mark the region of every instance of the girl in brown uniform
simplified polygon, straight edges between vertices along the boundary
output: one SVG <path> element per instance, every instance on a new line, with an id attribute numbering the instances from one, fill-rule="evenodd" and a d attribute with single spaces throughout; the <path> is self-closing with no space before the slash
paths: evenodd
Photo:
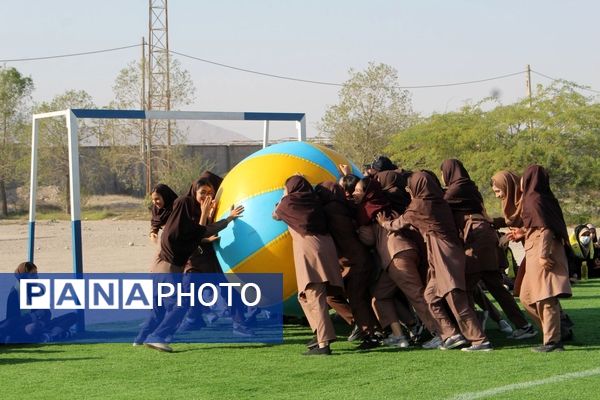
<path id="1" fill-rule="evenodd" d="M 371 298 L 368 284 L 373 267 L 371 258 L 367 248 L 361 243 L 355 229 L 352 212 L 345 197 L 344 189 L 338 184 L 333 182 L 322 182 L 314 188 L 322 203 L 327 219 L 328 228 L 336 246 L 340 264 L 344 270 L 342 274 L 346 293 L 354 321 L 361 333 L 362 342 L 358 349 L 368 349 L 379 346 L 379 341 L 375 336 L 375 331 L 379 325 L 371 307 Z"/>
<path id="2" fill-rule="evenodd" d="M 157 241 L 159 232 L 166 223 L 172 211 L 173 204 L 178 196 L 170 187 L 164 184 L 157 184 L 153 189 L 151 193 L 152 209 L 151 230 L 149 236 L 153 241 Z"/>
<path id="3" fill-rule="evenodd" d="M 365 177 L 356 185 L 354 196 L 358 206 L 357 220 L 359 227 L 359 236 L 366 245 L 374 245 L 381 262 L 383 270 L 376 284 L 373 295 L 375 308 L 382 327 L 390 326 L 392 333 L 383 343 L 399 347 L 407 347 L 408 343 L 402 332 L 395 306 L 394 292 L 399 289 L 403 292 L 409 302 L 415 310 L 417 315 L 430 331 L 434 333 L 438 330 L 423 295 L 425 286 L 419 271 L 420 258 L 424 255 L 419 251 L 418 241 L 423 239 L 417 233 L 408 229 L 401 229 L 394 233 L 390 233 L 374 220 L 379 212 L 387 217 L 391 216 L 392 207 L 381 189 L 381 185 L 375 178 Z"/>
<path id="4" fill-rule="evenodd" d="M 285 222 L 292 238 L 295 269 L 298 288 L 298 299 L 311 328 L 317 337 L 317 345 L 309 349 L 304 355 L 331 355 L 330 343 L 336 339 L 333 324 L 329 316 L 326 298 L 328 285 L 344 288 L 334 241 L 328 232 L 324 210 L 310 183 L 303 177 L 298 174 L 286 179 L 283 196 L 273 213 L 273 218 Z"/>
<path id="5" fill-rule="evenodd" d="M 387 230 L 395 232 L 413 225 L 421 233 L 426 242 L 429 266 L 427 286 L 425 290 L 425 297 L 432 313 L 438 322 L 441 337 L 444 341 L 439 349 L 450 349 L 465 345 L 468 339 L 472 346 L 462 349 L 468 351 L 488 351 L 492 349 L 491 345 L 482 329 L 474 311 L 470 306 L 466 292 L 465 273 L 465 254 L 455 226 L 451 209 L 443 198 L 442 189 L 431 174 L 426 172 L 414 172 L 409 179 L 407 188 L 411 197 L 410 205 L 400 217 L 390 220 L 382 214 L 378 215 L 377 220 Z M 447 303 L 461 330 L 459 332 L 444 310 L 443 299 Z"/>
<path id="6" fill-rule="evenodd" d="M 569 280 L 567 259 L 564 246 L 569 240 L 566 226 L 560 206 L 549 186 L 549 176 L 545 169 L 537 164 L 527 167 L 521 180 L 523 194 L 521 216 L 524 227 L 511 230 L 508 236 L 513 240 L 525 239 L 526 268 L 520 290 L 520 299 L 526 310 L 535 321 L 542 327 L 544 340 L 542 345 L 532 350 L 540 352 L 562 351 L 561 333 L 560 306 L 558 298 L 572 296 Z"/>
<path id="7" fill-rule="evenodd" d="M 510 292 L 504 287 L 498 259 L 498 235 L 485 214 L 483 198 L 478 189 L 461 162 L 455 159 L 446 159 L 441 166 L 442 176 L 447 188 L 444 194 L 444 199 L 448 202 L 453 213 L 455 222 L 465 246 L 467 291 L 472 295 L 477 289 L 478 281 L 483 282 L 490 293 L 497 301 L 509 319 L 518 328 L 524 331 L 532 329 Z M 532 331 L 527 337 L 531 337 L 537 333 Z M 517 337 L 521 339 L 526 337 Z"/>
<path id="8" fill-rule="evenodd" d="M 167 274 L 181 274 L 184 270 L 184 266 L 203 238 L 212 236 L 226 227 L 228 223 L 242 214 L 244 209 L 240 206 L 234 209 L 227 218 L 212 224 L 207 224 L 208 218 L 213 200 L 209 197 L 202 199 L 201 188 L 206 185 L 202 179 L 193 184 L 189 195 L 177 198 L 174 203 L 172 212 L 164 228 L 160 243 L 161 249 L 151 269 L 152 273 Z M 187 311 L 187 307 L 176 307 L 165 304 L 165 307 L 157 307 L 142 328 L 133 344 L 139 344 L 143 342 L 147 346 L 158 350 L 170 352 L 171 348 L 167 342 L 167 338 L 173 334 Z M 171 275 L 161 275 L 160 280 L 174 279 Z"/>

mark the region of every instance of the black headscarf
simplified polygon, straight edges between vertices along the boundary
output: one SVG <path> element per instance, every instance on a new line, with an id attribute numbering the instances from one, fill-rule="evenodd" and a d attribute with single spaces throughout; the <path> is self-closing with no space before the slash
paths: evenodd
<path id="1" fill-rule="evenodd" d="M 458 211 L 470 214 L 477 214 L 483 212 L 483 198 L 476 185 L 471 179 L 468 173 L 461 162 L 456 159 L 446 159 L 441 165 L 441 169 L 447 188 L 444 195 L 444 199 L 448 202 L 453 211 Z"/>
<path id="2" fill-rule="evenodd" d="M 295 175 L 287 179 L 285 186 L 288 192 L 282 199 L 277 209 L 277 216 L 283 221 L 292 229 L 302 235 L 317 235 L 327 233 L 326 217 L 322 205 L 311 184 L 303 176 Z"/>
<path id="3" fill-rule="evenodd" d="M 526 228 L 547 228 L 553 231 L 557 238 L 563 239 L 564 243 L 569 243 L 568 233 L 561 208 L 556 198 L 550 188 L 549 176 L 546 170 L 540 165 L 531 165 L 525 169 L 522 179 L 523 184 L 522 207 L 522 214 L 523 226 Z"/>
<path id="4" fill-rule="evenodd" d="M 163 202 L 163 207 L 159 208 L 153 205 L 152 208 L 152 213 L 151 226 L 153 231 L 158 232 L 166 223 L 172 211 L 173 203 L 178 197 L 176 193 L 168 186 L 164 184 L 157 184 L 152 191 L 152 193 L 157 193 L 162 196 Z"/>

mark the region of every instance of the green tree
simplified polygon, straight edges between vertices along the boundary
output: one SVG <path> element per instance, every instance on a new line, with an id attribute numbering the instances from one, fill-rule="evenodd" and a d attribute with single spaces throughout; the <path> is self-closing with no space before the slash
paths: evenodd
<path id="1" fill-rule="evenodd" d="M 392 135 L 412 125 L 416 121 L 416 116 L 413 111 L 409 92 L 398 88 L 399 84 L 396 70 L 391 65 L 370 63 L 365 71 L 349 71 L 350 77 L 339 92 L 339 103 L 329 107 L 326 111 L 318 126 L 320 132 L 331 139 L 335 148 L 347 156 L 356 163 L 362 165 L 373 160 L 377 155 L 382 153 L 390 141 Z"/>
<path id="2" fill-rule="evenodd" d="M 40 119 L 39 156 L 38 179 L 43 182 L 57 185 L 63 196 L 62 204 L 66 213 L 69 209 L 69 172 L 68 149 L 68 137 L 65 118 Z M 74 108 L 96 108 L 91 96 L 85 90 L 68 90 L 62 94 L 55 96 L 50 102 L 43 102 L 35 107 L 35 113 L 41 113 Z M 97 143 L 102 140 L 101 131 L 98 125 L 92 121 L 83 119 L 79 121 L 78 137 L 79 143 L 92 141 Z M 80 153 L 80 171 L 87 171 L 83 166 L 84 160 Z M 82 173 L 82 181 L 85 174 Z"/>
<path id="3" fill-rule="evenodd" d="M 465 106 L 458 111 L 442 114 L 435 114 L 396 134 L 387 151 L 406 169 L 429 169 L 439 173 L 440 162 L 447 158 L 457 158 L 463 161 L 470 174 L 484 195 L 487 207 L 499 212 L 499 202 L 493 198 L 489 183 L 490 178 L 497 170 L 508 169 L 520 174 L 529 165 L 535 163 L 543 165 L 549 170 L 553 189 L 561 201 L 569 223 L 576 223 L 598 217 L 600 209 L 597 203 L 600 178 L 600 159 L 597 155 L 600 151 L 600 105 L 580 93 L 577 86 L 568 82 L 557 82 L 547 87 L 538 86 L 530 104 L 528 98 L 511 105 L 500 105 L 493 99 L 484 99 L 478 103 Z"/>
<path id="4" fill-rule="evenodd" d="M 0 110 L 2 121 L 2 137 L 0 143 L 0 191 L 1 213 L 4 217 L 8 215 L 8 204 L 7 199 L 6 186 L 9 180 L 13 180 L 17 179 L 16 172 L 19 168 L 18 165 L 23 159 L 17 148 L 18 143 L 26 141 L 22 134 L 24 131 L 24 117 L 26 110 L 27 103 L 34 88 L 33 80 L 29 77 L 24 77 L 19 71 L 14 68 L 10 68 L 0 67 Z"/>

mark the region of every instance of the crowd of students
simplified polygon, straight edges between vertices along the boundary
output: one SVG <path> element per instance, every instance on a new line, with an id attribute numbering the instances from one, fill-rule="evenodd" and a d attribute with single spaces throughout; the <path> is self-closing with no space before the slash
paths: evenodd
<path id="1" fill-rule="evenodd" d="M 487 214 L 481 194 L 462 163 L 455 159 L 444 160 L 440 168 L 441 182 L 433 171 L 408 171 L 397 167 L 383 155 L 366 168 L 363 177 L 352 175 L 348 166 L 339 165 L 343 175 L 339 182 L 322 182 L 314 186 L 299 173 L 286 179 L 282 200 L 274 207 L 273 217 L 286 223 L 292 239 L 299 302 L 314 334 L 304 355 L 329 355 L 336 335 L 329 311 L 330 306 L 354 329 L 349 340 L 361 339 L 357 349 L 366 350 L 383 345 L 402 348 L 419 345 L 426 349 L 488 351 L 494 349 L 484 329 L 489 315 L 509 338 L 517 340 L 535 337 L 538 333 L 517 304 L 513 295 L 517 296 L 532 321 L 542 329 L 543 343 L 532 349 L 537 352 L 563 351 L 563 341 L 572 338 L 572 323 L 558 299 L 571 296 L 570 280 L 600 276 L 598 243 L 594 225 L 579 225 L 569 236 L 559 203 L 551 191 L 548 172 L 540 165 L 527 166 L 521 178 L 510 171 L 498 171 L 491 179 L 492 190 L 502 202 L 502 217 L 492 218 Z M 207 170 L 192 184 L 188 193 L 180 197 L 166 185 L 160 183 L 151 191 L 152 213 L 150 238 L 160 246 L 150 272 L 159 273 L 222 273 L 212 245 L 221 230 L 244 212 L 243 206 L 234 207 L 227 218 L 214 222 L 215 195 L 223 179 Z M 168 352 L 172 350 L 169 343 L 176 330 L 198 329 L 205 326 L 202 307 L 176 307 L 167 304 L 154 309 L 133 343 Z M 33 314 L 19 321 L 23 334 L 46 335 L 52 340 L 67 331 L 75 319 L 51 322 L 50 316 Z M 231 315 L 234 335 L 251 336 L 241 302 L 234 299 Z M 509 242 L 522 242 L 525 252 L 524 261 L 518 266 L 508 246 Z M 35 265 L 22 264 L 15 273 L 36 273 Z M 497 301 L 508 321 L 501 314 L 484 293 L 485 288 Z"/>
<path id="2" fill-rule="evenodd" d="M 516 273 L 513 290 L 531 319 L 542 331 L 542 345 L 532 348 L 537 352 L 563 351 L 563 341 L 573 338 L 572 322 L 560 306 L 559 298 L 571 297 L 569 265 L 567 257 L 573 238 L 569 237 L 560 206 L 551 189 L 548 173 L 541 165 L 530 165 L 520 177 L 509 171 L 499 171 L 491 178 L 492 190 L 502 202 L 503 217 L 492 218 L 487 214 L 481 194 L 462 163 L 455 159 L 444 160 L 440 169 L 441 182 L 432 171 L 408 171 L 398 168 L 385 156 L 368 166 L 363 177 L 351 175 L 347 166 L 339 166 L 345 175 L 337 182 L 323 182 L 314 187 L 299 173 L 286 179 L 283 197 L 274 210 L 273 217 L 286 223 L 292 237 L 299 300 L 314 335 L 304 355 L 329 355 L 336 336 L 328 311 L 332 307 L 349 322 L 356 325 L 361 342 L 358 349 L 368 349 L 382 345 L 405 347 L 419 343 L 423 348 L 447 350 L 460 348 L 466 352 L 489 351 L 494 348 L 485 332 L 485 319 L 491 313 L 502 331 L 514 340 L 537 336 L 537 330 L 529 323 L 507 287 L 503 269 L 512 263 L 511 272 Z M 576 229 L 575 241 L 582 248 L 577 257 L 590 264 L 594 258 L 593 227 L 587 226 Z M 510 241 L 523 243 L 526 257 L 518 269 L 508 247 Z M 502 317 L 481 289 L 486 289 L 498 302 L 512 326 Z M 432 338 L 424 342 L 424 331 L 429 332 Z M 499 234 L 498 228 L 508 228 L 507 234 Z M 483 311 L 477 314 L 474 304 L 479 304 Z"/>

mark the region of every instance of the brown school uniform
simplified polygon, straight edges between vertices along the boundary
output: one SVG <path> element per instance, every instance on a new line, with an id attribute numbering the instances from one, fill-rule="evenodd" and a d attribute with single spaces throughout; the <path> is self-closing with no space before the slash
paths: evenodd
<path id="1" fill-rule="evenodd" d="M 466 292 L 465 271 L 465 254 L 453 221 L 452 213 L 447 203 L 443 199 L 442 190 L 428 172 L 414 172 L 409 180 L 409 187 L 414 195 L 409 206 L 403 215 L 396 219 L 382 223 L 384 227 L 393 232 L 413 225 L 424 237 L 427 247 L 428 261 L 429 265 L 427 285 L 425 291 L 425 299 L 429 304 L 431 312 L 438 321 L 443 339 L 458 333 L 443 309 L 441 301 L 446 300 L 457 321 L 461 331 L 465 338 L 475 345 L 481 344 L 487 340 L 474 311 L 470 306 Z"/>
<path id="2" fill-rule="evenodd" d="M 287 223 L 292 239 L 295 269 L 298 288 L 298 297 L 300 304 L 319 343 L 330 342 L 336 338 L 332 322 L 329 316 L 326 299 L 327 285 L 344 287 L 338 262 L 338 257 L 333 240 L 327 232 L 326 219 L 323 209 L 309 182 L 301 176 L 293 176 L 285 183 L 289 194 L 284 196 L 272 214 L 274 218 L 282 220 Z"/>
<path id="3" fill-rule="evenodd" d="M 544 344 L 560 341 L 561 334 L 560 323 L 560 307 L 558 297 L 571 297 L 571 292 L 566 254 L 562 243 L 554 237 L 554 233 L 548 229 L 542 228 L 528 230 L 525 241 L 525 255 L 527 268 L 521 286 L 520 299 L 526 310 L 538 324 L 542 327 L 544 335 Z M 550 258 L 553 264 L 552 268 L 547 270 L 540 264 L 540 257 Z"/>
<path id="4" fill-rule="evenodd" d="M 522 221 L 526 229 L 525 246 L 526 269 L 521 286 L 520 298 L 527 311 L 542 328 L 544 337 L 544 344 L 555 343 L 559 342 L 561 338 L 561 322 L 560 318 L 561 310 L 558 297 L 571 297 L 571 291 L 568 273 L 568 266 L 564 246 L 568 241 L 568 234 L 560 206 L 549 186 L 549 178 L 545 169 L 537 165 L 531 165 L 524 171 L 523 178 Z"/>
<path id="5" fill-rule="evenodd" d="M 394 287 L 390 284 L 390 280 L 394 282 L 396 287 L 402 291 L 422 321 L 431 332 L 437 332 L 438 328 L 423 297 L 424 289 L 424 283 L 419 272 L 419 267 L 421 255 L 416 240 L 422 240 L 419 235 L 406 229 L 395 233 L 389 232 L 377 223 L 372 223 L 379 212 L 390 215 L 392 208 L 383 191 L 381 185 L 377 180 L 371 179 L 364 189 L 365 195 L 359 206 L 359 235 L 365 244 L 374 246 L 380 259 L 383 270 L 373 291 L 373 302 L 380 324 L 385 327 L 398 320 L 397 310 L 394 304 Z"/>
<path id="6" fill-rule="evenodd" d="M 340 296 L 328 296 L 328 303 L 343 318 L 348 322 L 348 318 L 352 321 L 364 332 L 372 333 L 378 324 L 371 306 L 371 298 L 367 283 L 373 270 L 373 262 L 367 249 L 360 241 L 356 232 L 351 209 L 345 197 L 343 187 L 333 182 L 323 182 L 315 187 L 315 191 L 320 199 L 327 218 L 327 226 L 336 246 L 339 262 L 344 271 L 343 276 L 344 287 L 350 309 L 349 314 L 340 300 Z"/>
<path id="7" fill-rule="evenodd" d="M 523 327 L 528 324 L 510 292 L 504 287 L 502 276 L 499 269 L 498 250 L 498 234 L 484 215 L 485 211 L 482 196 L 477 187 L 460 161 L 455 159 L 448 159 L 443 162 L 441 166 L 442 173 L 447 186 L 444 198 L 451 208 L 459 235 L 464 244 L 466 260 L 466 284 L 470 303 L 474 308 L 474 297 L 473 293 L 477 288 L 479 281 L 483 281 L 491 294 L 497 300 L 509 319 L 519 328 Z"/>

